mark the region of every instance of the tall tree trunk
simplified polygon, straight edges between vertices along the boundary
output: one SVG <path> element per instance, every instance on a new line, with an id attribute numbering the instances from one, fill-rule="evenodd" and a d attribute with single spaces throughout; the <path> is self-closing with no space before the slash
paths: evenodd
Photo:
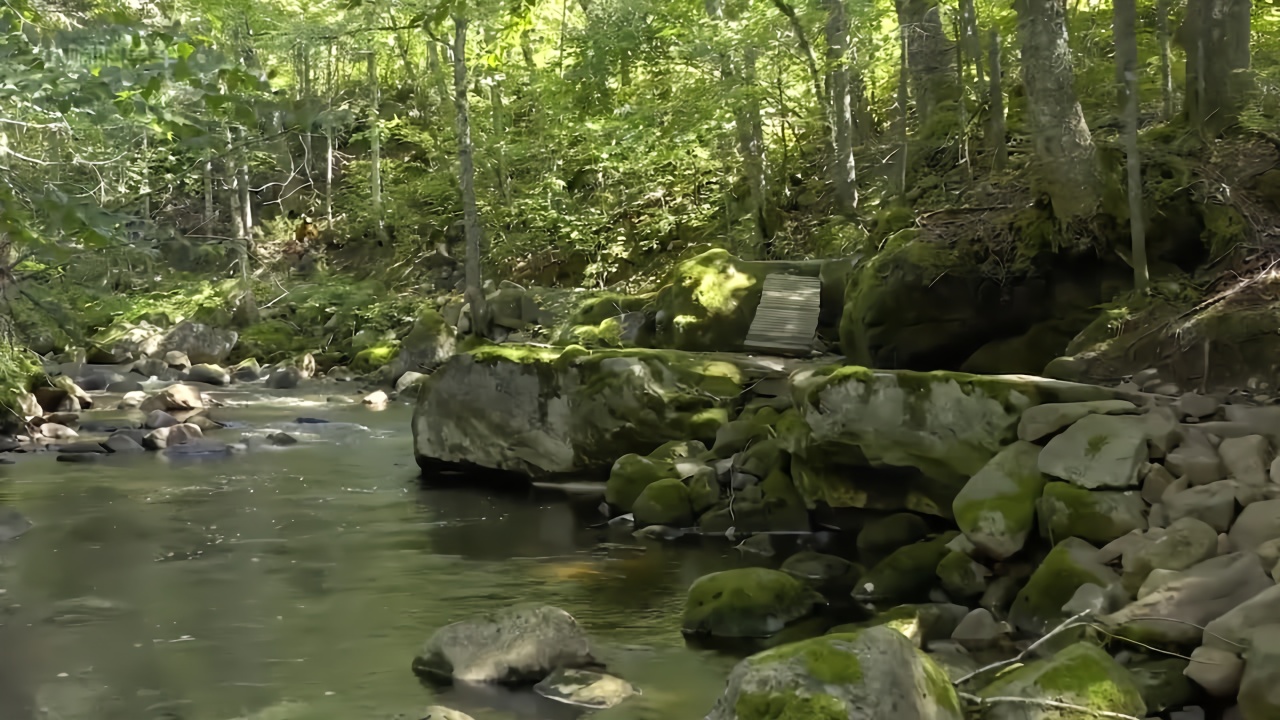
<path id="1" fill-rule="evenodd" d="M 211 150 L 206 153 L 205 161 L 203 164 L 203 178 L 204 212 L 203 223 L 206 229 L 205 232 L 210 232 L 215 219 L 213 177 L 213 155 Z"/>
<path id="2" fill-rule="evenodd" d="M 850 90 L 849 55 L 849 23 L 843 0 L 822 0 L 828 12 L 825 28 L 830 85 L 831 129 L 833 157 L 831 172 L 836 195 L 836 211 L 845 215 L 851 215 L 858 203 L 858 195 L 855 158 L 853 153 L 854 111 Z"/>
<path id="3" fill-rule="evenodd" d="M 490 319 L 483 287 L 480 255 L 483 239 L 474 184 L 474 164 L 470 128 L 467 89 L 466 43 L 468 20 L 460 15 L 454 15 L 455 35 L 453 56 L 455 112 L 457 129 L 460 182 L 464 215 L 464 225 L 466 245 L 466 258 L 465 262 L 466 286 L 465 295 L 471 310 L 471 333 L 487 338 L 490 333 Z"/>
<path id="4" fill-rule="evenodd" d="M 759 102 L 755 92 L 755 72 L 756 50 L 749 46 L 744 52 L 742 73 L 736 71 L 732 57 L 723 53 L 720 58 L 721 77 L 728 95 L 737 95 L 739 99 L 734 109 L 735 129 L 737 148 L 748 189 L 748 213 L 752 220 L 753 240 L 757 254 L 767 256 L 771 249 L 772 236 L 767 209 L 768 188 Z M 706 0 L 705 7 L 708 15 L 714 22 L 724 22 L 723 0 Z"/>
<path id="5" fill-rule="evenodd" d="M 367 58 L 367 79 L 370 85 L 372 96 L 370 115 L 371 149 L 371 201 L 376 224 L 376 235 L 379 245 L 385 245 L 387 238 L 382 199 L 380 131 L 379 109 L 380 99 L 377 71 L 377 51 L 370 51 Z"/>
<path id="6" fill-rule="evenodd" d="M 248 154 L 244 144 L 245 130 L 239 132 L 240 146 L 237 150 L 236 154 L 238 166 L 237 171 L 237 180 L 241 217 L 241 236 L 247 243 L 251 238 L 252 230 L 254 226 L 253 219 L 253 211 L 251 198 L 250 177 L 248 163 Z"/>
<path id="7" fill-rule="evenodd" d="M 960 0 L 960 9 L 961 45 L 965 55 L 971 59 L 974 64 L 977 86 L 980 88 L 986 84 L 983 62 L 982 42 L 978 30 L 977 15 L 974 0 Z"/>
<path id="8" fill-rule="evenodd" d="M 328 69 L 326 86 L 327 104 L 327 110 L 325 124 L 326 148 L 325 205 L 327 228 L 333 228 L 333 186 L 335 153 L 333 131 L 333 104 L 334 86 L 336 82 L 336 46 L 330 42 L 328 56 Z"/>
<path id="9" fill-rule="evenodd" d="M 1169 20 L 1169 0 L 1157 0 L 1157 36 L 1159 47 L 1160 69 L 1160 81 L 1162 104 L 1162 119 L 1167 121 L 1173 118 L 1174 112 L 1174 105 Z"/>
<path id="10" fill-rule="evenodd" d="M 988 56 L 990 71 L 988 100 L 990 109 L 988 146 L 993 155 L 993 170 L 1000 172 L 1004 170 L 1007 163 L 1008 149 L 1006 138 L 1005 112 L 1002 85 L 1002 45 L 999 33 L 994 27 L 988 30 Z"/>
<path id="11" fill-rule="evenodd" d="M 1238 121 L 1250 83 L 1251 0 L 1188 0 L 1185 19 L 1178 31 L 1178 41 L 1186 51 L 1186 112 L 1188 120 L 1206 137 L 1215 137 Z"/>
<path id="12" fill-rule="evenodd" d="M 956 100 L 959 91 L 955 84 L 954 51 L 944 29 L 937 0 L 897 0 L 898 19 L 906 38 L 909 78 L 920 128 L 927 135 L 934 135 L 952 128 L 936 126 L 941 103 Z"/>
<path id="13" fill-rule="evenodd" d="M 909 154 L 909 132 L 908 127 L 910 71 L 910 44 L 908 38 L 909 30 L 907 26 L 899 25 L 900 58 L 897 91 L 896 133 L 899 144 L 896 161 L 892 168 L 893 175 L 890 185 L 895 189 L 900 202 L 907 203 Z"/>
<path id="14" fill-rule="evenodd" d="M 1038 184 L 1049 195 L 1055 215 L 1064 222 L 1090 214 L 1099 206 L 1100 188 L 1095 147 L 1075 91 L 1065 14 L 1065 0 L 1017 0 L 1018 24 L 1022 53 L 1022 66 L 1037 162 L 1039 163 Z"/>
<path id="15" fill-rule="evenodd" d="M 1114 26 L 1116 53 L 1116 68 L 1123 125 L 1124 144 L 1125 148 L 1132 247 L 1131 262 L 1134 273 L 1135 289 L 1145 290 L 1149 282 L 1146 251 L 1141 165 L 1138 147 L 1138 116 L 1139 106 L 1138 83 L 1138 50 L 1136 32 L 1136 0 L 1114 0 Z"/>
<path id="16" fill-rule="evenodd" d="M 489 90 L 489 95 L 494 136 L 492 146 L 495 163 L 496 187 L 500 199 L 503 204 L 509 206 L 511 202 L 511 197 L 506 150 L 507 134 L 507 125 L 505 104 L 499 75 L 495 73 L 490 79 Z"/>

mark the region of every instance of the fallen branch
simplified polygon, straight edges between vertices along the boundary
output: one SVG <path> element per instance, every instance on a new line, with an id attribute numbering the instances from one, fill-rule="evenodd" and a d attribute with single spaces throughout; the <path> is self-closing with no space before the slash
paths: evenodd
<path id="1" fill-rule="evenodd" d="M 996 669 L 1020 662 L 1054 636 L 1066 630 L 1079 626 L 1089 626 L 1088 622 L 1080 622 L 1093 611 L 1086 610 L 1068 619 L 1014 657 L 1010 659 L 995 662 L 974 671 L 954 681 L 954 685 L 959 686 L 977 676 L 991 670 Z"/>
<path id="2" fill-rule="evenodd" d="M 967 693 L 958 693 L 959 697 L 980 706 L 993 705 L 1003 703 L 1028 705 L 1083 713 L 1113 720 L 1142 720 L 1135 716 L 1110 711 L 1098 710 L 1075 704 L 1045 699 L 1002 696 L 983 698 Z"/>

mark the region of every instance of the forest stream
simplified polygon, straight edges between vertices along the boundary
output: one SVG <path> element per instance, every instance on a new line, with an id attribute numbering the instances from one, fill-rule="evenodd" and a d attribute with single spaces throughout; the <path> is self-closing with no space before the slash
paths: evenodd
<path id="1" fill-rule="evenodd" d="M 0 504 L 14 507 L 35 525 L 18 540 L 0 545 L 0 715 L 7 720 L 91 718 L 98 720 L 333 720 L 417 718 L 432 701 L 451 705 L 481 720 L 574 718 L 580 710 L 525 692 L 436 688 L 419 683 L 409 662 L 430 632 L 452 621 L 527 600 L 564 607 L 584 625 L 611 671 L 635 683 L 643 695 L 594 716 L 606 720 L 701 717 L 719 694 L 736 657 L 688 647 L 680 634 L 680 611 L 688 585 L 707 572 L 760 561 L 724 543 L 637 545 L 627 530 L 587 529 L 600 521 L 598 500 L 549 491 L 423 488 L 413 463 L 407 406 L 395 404 L 383 412 L 284 395 L 264 396 L 260 391 L 217 394 L 230 404 L 212 414 L 233 426 L 216 434 L 225 441 L 248 442 L 248 450 L 224 457 L 185 462 L 155 454 L 117 455 L 91 465 L 56 463 L 54 452 L 19 456 L 15 465 L 0 466 Z M 273 429 L 287 431 L 303 441 L 291 448 L 261 447 L 253 440 Z M 113 415 L 109 411 L 85 413 L 84 421 Z M 297 425 L 299 416 L 331 421 Z"/>

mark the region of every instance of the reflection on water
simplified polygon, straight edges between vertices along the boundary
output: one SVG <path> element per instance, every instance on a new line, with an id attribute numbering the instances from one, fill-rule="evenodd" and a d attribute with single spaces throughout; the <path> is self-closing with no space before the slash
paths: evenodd
<path id="1" fill-rule="evenodd" d="M 366 426 L 319 430 L 299 447 L 256 450 L 225 459 L 175 464 L 153 454 L 86 465 L 53 463 L 50 456 L 23 458 L 19 465 L 0 467 L 0 502 L 18 507 L 36 526 L 0 549 L 0 713 L 3 720 L 233 720 L 372 720 L 412 718 L 431 702 L 453 705 L 482 720 L 574 718 L 578 711 L 532 695 L 485 688 L 421 686 L 409 670 L 410 658 L 431 629 L 521 600 L 553 603 L 575 615 L 599 645 L 599 654 L 613 671 L 640 686 L 644 695 L 592 716 L 606 720 L 701 718 L 721 689 L 734 657 L 686 647 L 678 628 L 684 589 L 701 574 L 753 561 L 721 542 L 646 546 L 638 553 L 628 532 L 586 527 L 600 520 L 597 498 L 568 499 L 546 491 L 499 492 L 465 488 L 423 489 L 418 486 L 404 407 L 378 414 L 351 407 L 307 408 L 306 413 Z M 298 407 L 224 409 L 223 416 L 257 427 L 294 420 Z"/>

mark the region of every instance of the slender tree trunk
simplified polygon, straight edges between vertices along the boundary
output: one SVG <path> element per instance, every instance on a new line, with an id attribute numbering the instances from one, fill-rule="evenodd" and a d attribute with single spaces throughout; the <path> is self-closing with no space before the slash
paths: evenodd
<path id="1" fill-rule="evenodd" d="M 466 40 L 468 19 L 455 14 L 454 67 L 454 89 L 460 180 L 464 218 L 466 245 L 465 271 L 466 275 L 466 297 L 471 309 L 471 333 L 488 338 L 490 319 L 483 287 L 480 253 L 483 240 L 483 233 L 478 214 L 478 208 L 474 184 L 474 166 L 469 117 L 469 102 L 467 94 Z"/>
<path id="2" fill-rule="evenodd" d="M 500 82 L 498 76 L 493 76 L 489 87 L 490 103 L 494 135 L 493 150 L 495 161 L 496 186 L 501 202 L 505 205 L 510 206 L 511 198 L 506 151 L 506 138 L 507 130 L 506 111 Z"/>
<path id="3" fill-rule="evenodd" d="M 1017 0 L 1023 72 L 1036 157 L 1039 164 L 1038 183 L 1049 196 L 1056 216 L 1063 222 L 1091 214 L 1100 204 L 1100 188 L 1095 147 L 1074 88 L 1074 76 L 1068 42 L 1064 0 Z"/>
<path id="4" fill-rule="evenodd" d="M 726 54 L 720 56 L 721 76 L 728 94 L 739 96 L 734 112 L 737 148 L 748 189 L 749 214 L 752 220 L 753 240 L 757 254 L 764 256 L 769 255 L 772 236 L 768 218 L 768 190 L 759 102 L 755 92 L 755 74 L 756 50 L 749 45 L 744 52 L 742 73 L 738 73 L 730 56 Z M 709 18 L 718 23 L 724 22 L 723 0 L 706 0 L 705 8 Z"/>
<path id="5" fill-rule="evenodd" d="M 1138 50 L 1136 32 L 1137 13 L 1136 0 L 1114 0 L 1114 27 L 1116 51 L 1116 68 L 1123 125 L 1124 144 L 1125 148 L 1132 247 L 1131 262 L 1134 273 L 1135 289 L 1145 290 L 1149 283 L 1146 250 L 1141 165 L 1138 147 L 1138 113 L 1139 109 L 1138 70 Z"/>
<path id="6" fill-rule="evenodd" d="M 1160 80 L 1162 104 L 1162 119 L 1166 121 L 1171 120 L 1174 115 L 1174 103 L 1172 73 L 1171 49 L 1169 23 L 1169 0 L 1157 0 L 1157 37 L 1159 46 L 1160 68 Z"/>
<path id="7" fill-rule="evenodd" d="M 311 113 L 313 94 L 311 53 L 306 44 L 301 48 L 302 88 L 299 99 L 300 103 L 305 103 L 307 108 L 307 124 L 300 128 L 302 146 L 304 151 L 303 168 L 309 183 L 312 183 L 312 173 L 314 166 L 312 131 L 314 127 L 314 117 Z M 311 184 L 308 194 L 309 199 L 315 198 L 314 184 Z"/>
<path id="8" fill-rule="evenodd" d="M 897 0 L 898 19 L 906 38 L 909 78 L 920 129 L 927 135 L 937 135 L 951 127 L 935 127 L 939 106 L 948 101 L 954 101 L 958 95 L 953 67 L 954 51 L 944 29 L 937 0 Z"/>
<path id="9" fill-rule="evenodd" d="M 213 179 L 213 168 L 212 151 L 207 151 L 203 166 L 203 178 L 204 212 L 203 223 L 207 231 L 212 228 L 215 220 Z"/>
<path id="10" fill-rule="evenodd" d="M 825 28 L 830 85 L 831 128 L 833 156 L 831 174 L 836 196 L 836 211 L 850 216 L 858 205 L 858 195 L 855 158 L 853 152 L 854 136 L 854 111 L 850 90 L 849 55 L 849 23 L 843 0 L 822 0 L 827 10 L 827 20 Z"/>
<path id="11" fill-rule="evenodd" d="M 243 221 L 244 217 L 241 207 L 240 182 L 237 162 L 235 158 L 235 150 L 233 132 L 229 126 L 226 130 L 226 155 L 222 166 L 228 191 L 228 204 L 231 209 L 232 235 L 237 242 L 244 238 L 246 233 Z"/>
<path id="12" fill-rule="evenodd" d="M 897 109 L 896 118 L 899 147 L 897 154 L 896 163 L 893 167 L 894 174 L 891 184 L 897 192 L 900 202 L 906 204 L 908 187 L 909 147 L 908 117 L 909 113 L 910 57 L 909 29 L 904 25 L 900 25 L 899 31 L 900 51 L 899 76 L 897 87 Z"/>
<path id="13" fill-rule="evenodd" d="M 990 71 L 989 86 L 989 104 L 990 110 L 988 146 L 993 155 L 993 171 L 1001 172 L 1007 167 L 1008 149 L 1006 138 L 1005 113 L 1002 85 L 1002 76 L 1003 72 L 1001 59 L 1002 53 L 1001 39 L 998 31 L 991 27 L 988 32 L 988 55 Z"/>
<path id="14" fill-rule="evenodd" d="M 150 220 L 152 213 L 152 205 L 150 179 L 151 180 L 149 164 L 149 133 L 144 127 L 142 135 L 142 151 L 141 155 L 142 165 L 142 192 L 144 207 L 144 219 Z"/>
<path id="15" fill-rule="evenodd" d="M 336 46 L 330 42 L 328 56 L 328 72 L 326 93 L 327 97 L 327 110 L 325 124 L 326 148 L 325 205 L 326 220 L 328 229 L 333 227 L 333 186 L 335 153 L 333 131 L 333 103 L 334 87 L 336 80 Z"/>
<path id="16" fill-rule="evenodd" d="M 986 83 L 983 62 L 982 42 L 978 30 L 977 15 L 974 0 L 960 0 L 960 8 L 961 45 L 965 54 L 973 61 L 976 75 L 977 87 L 982 88 Z"/>
<path id="17" fill-rule="evenodd" d="M 376 223 L 376 236 L 380 245 L 385 245 L 387 238 L 382 199 L 380 131 L 379 109 L 380 99 L 377 71 L 377 51 L 370 51 L 367 58 L 367 79 L 370 85 L 372 96 L 370 115 L 371 149 L 371 201 Z"/>
<path id="18" fill-rule="evenodd" d="M 1216 137 L 1237 122 L 1251 82 L 1250 74 L 1251 0 L 1188 0 L 1185 19 L 1178 33 L 1178 40 L 1186 50 L 1186 109 L 1188 120 L 1207 138 Z"/>

